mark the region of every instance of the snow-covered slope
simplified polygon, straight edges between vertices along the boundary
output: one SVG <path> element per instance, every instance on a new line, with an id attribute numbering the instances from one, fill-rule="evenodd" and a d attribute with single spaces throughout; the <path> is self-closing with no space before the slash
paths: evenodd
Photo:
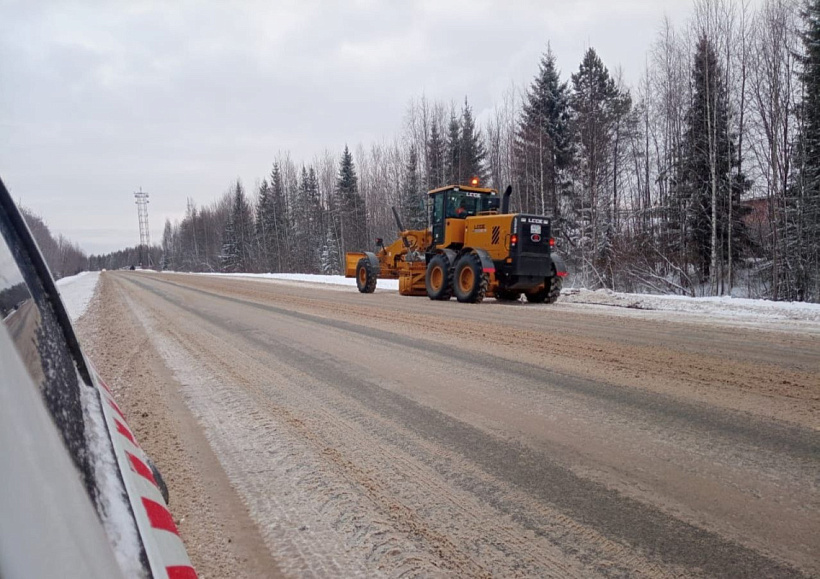
<path id="1" fill-rule="evenodd" d="M 82 272 L 76 275 L 60 279 L 56 283 L 61 296 L 62 300 L 71 319 L 75 321 L 84 314 L 93 295 L 99 279 L 99 272 Z"/>

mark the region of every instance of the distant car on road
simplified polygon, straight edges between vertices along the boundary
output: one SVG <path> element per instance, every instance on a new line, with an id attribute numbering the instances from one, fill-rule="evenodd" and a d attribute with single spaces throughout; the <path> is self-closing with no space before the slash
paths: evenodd
<path id="1" fill-rule="evenodd" d="M 161 476 L 139 445 L 115 399 L 82 350 L 48 268 L 11 196 L 0 180 L 0 412 L 0 577 L 143 577 L 181 579 L 197 577 L 168 508 L 168 494 Z"/>

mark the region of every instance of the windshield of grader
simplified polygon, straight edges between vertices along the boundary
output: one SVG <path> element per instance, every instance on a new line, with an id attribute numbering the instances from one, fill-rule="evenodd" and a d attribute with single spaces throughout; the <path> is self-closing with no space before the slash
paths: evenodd
<path id="1" fill-rule="evenodd" d="M 451 191 L 444 194 L 438 195 L 434 202 L 434 209 L 433 222 L 439 222 L 443 212 L 446 218 L 463 218 L 476 215 L 481 212 L 485 212 L 499 209 L 500 201 L 497 196 L 472 192 L 456 191 Z"/>

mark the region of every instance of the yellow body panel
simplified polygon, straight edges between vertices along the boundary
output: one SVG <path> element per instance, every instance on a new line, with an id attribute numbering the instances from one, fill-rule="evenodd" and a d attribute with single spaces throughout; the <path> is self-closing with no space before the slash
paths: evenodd
<path id="1" fill-rule="evenodd" d="M 455 245 L 462 245 L 464 242 L 466 225 L 467 219 L 449 218 L 445 220 L 445 234 L 443 247 L 452 247 Z"/>
<path id="2" fill-rule="evenodd" d="M 480 215 L 466 219 L 463 237 L 463 246 L 475 249 L 482 249 L 488 252 L 493 261 L 500 261 L 506 259 L 509 254 L 509 244 L 513 215 L 507 214 L 494 214 L 492 215 Z"/>
<path id="3" fill-rule="evenodd" d="M 345 277 L 352 278 L 356 277 L 356 267 L 358 263 L 361 258 L 365 257 L 365 253 L 355 252 L 349 252 L 345 254 Z"/>

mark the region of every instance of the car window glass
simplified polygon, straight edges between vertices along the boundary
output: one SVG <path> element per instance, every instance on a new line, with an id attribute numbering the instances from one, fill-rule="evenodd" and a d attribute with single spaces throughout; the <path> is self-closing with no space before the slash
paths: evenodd
<path id="1" fill-rule="evenodd" d="M 37 337 L 42 325 L 42 319 L 20 270 L 4 238 L 0 237 L 0 316 L 29 372 L 35 384 L 42 387 L 45 379 L 42 362 L 37 345 Z"/>
<path id="2" fill-rule="evenodd" d="M 17 351 L 23 361 L 34 384 L 39 388 L 45 404 L 89 490 L 93 496 L 95 486 L 86 448 L 84 419 L 80 388 L 84 386 L 68 345 L 65 331 L 52 304 L 60 297 L 48 295 L 15 231 L 0 212 L 0 311 L 3 326 L 11 337 Z"/>

